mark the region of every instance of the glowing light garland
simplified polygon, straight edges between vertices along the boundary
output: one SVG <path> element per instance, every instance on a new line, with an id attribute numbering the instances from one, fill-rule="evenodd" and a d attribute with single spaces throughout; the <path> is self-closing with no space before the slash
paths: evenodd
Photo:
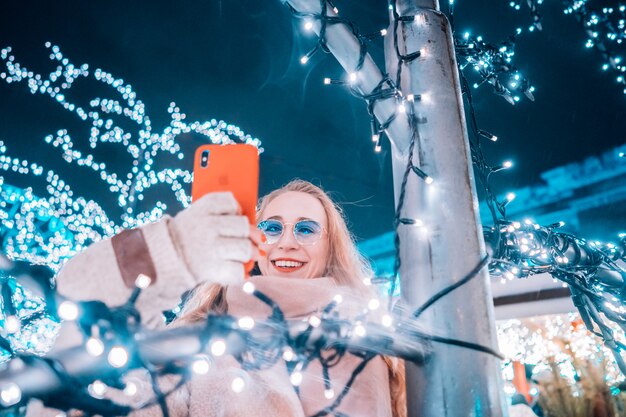
<path id="1" fill-rule="evenodd" d="M 564 14 L 573 16 L 579 21 L 586 33 L 587 37 L 584 46 L 588 48 L 594 48 L 599 51 L 602 57 L 601 70 L 612 72 L 615 77 L 615 81 L 623 88 L 622 92 L 626 95 L 626 68 L 623 55 L 624 49 L 623 44 L 626 39 L 626 4 L 618 3 L 609 7 L 595 7 L 590 0 L 566 0 Z M 544 0 L 527 0 L 533 22 L 529 30 L 534 27 L 541 29 L 541 17 L 538 10 Z M 517 0 L 513 0 L 509 5 L 519 11 L 521 2 Z"/>
<path id="2" fill-rule="evenodd" d="M 534 101 L 533 93 L 535 89 L 528 80 L 511 62 L 514 55 L 515 35 L 503 42 L 496 44 L 486 43 L 481 36 L 472 36 L 468 31 L 461 36 L 455 35 L 455 47 L 459 63 L 459 67 L 462 71 L 468 66 L 476 71 L 482 80 L 473 84 L 474 89 L 485 83 L 492 85 L 494 93 L 501 96 L 512 105 L 519 101 L 521 94 Z M 517 34 L 522 32 L 518 29 Z"/>
<path id="3" fill-rule="evenodd" d="M 49 198 L 36 198 L 31 188 L 20 194 L 13 189 L 2 190 L 0 209 L 5 237 L 4 249 L 10 257 L 49 265 L 56 269 L 63 260 L 95 241 L 114 234 L 124 228 L 140 226 L 160 218 L 168 206 L 160 199 L 147 209 L 139 210 L 138 206 L 147 190 L 160 185 L 165 186 L 184 208 L 191 202 L 185 186 L 191 182 L 192 174 L 187 169 L 167 168 L 156 172 L 153 168 L 156 157 L 162 154 L 174 156 L 174 162 L 185 157 L 177 140 L 180 135 L 194 132 L 213 144 L 250 143 L 262 150 L 260 141 L 245 133 L 236 126 L 218 120 L 186 122 L 186 116 L 174 102 L 168 106 L 171 122 L 161 133 L 155 133 L 144 104 L 137 96 L 131 85 L 100 68 L 90 72 L 88 64 L 76 65 L 63 55 L 59 47 L 46 42 L 50 60 L 58 65 L 47 77 L 33 72 L 15 60 L 10 46 L 0 50 L 0 56 L 7 70 L 0 73 L 0 78 L 9 84 L 24 83 L 32 94 L 47 95 L 62 107 L 90 125 L 89 147 L 93 149 L 104 143 L 117 144 L 133 160 L 127 172 L 113 172 L 106 161 L 99 161 L 92 155 L 79 150 L 67 130 L 62 129 L 46 137 L 44 141 L 59 151 L 66 162 L 96 173 L 109 192 L 108 200 L 111 196 L 123 211 L 119 219 L 107 215 L 99 203 L 75 195 L 69 181 L 62 179 L 55 171 L 45 169 L 42 165 L 10 156 L 4 143 L 0 141 L 0 170 L 45 178 Z M 114 98 L 94 98 L 84 107 L 68 98 L 76 80 L 88 78 L 113 89 Z M 63 233 L 46 235 L 34 223 L 41 223 L 41 216 L 51 219 L 48 223 L 61 222 L 51 228 L 65 229 Z M 130 121 L 137 131 L 132 132 L 120 126 L 120 120 Z M 71 235 L 74 240 L 63 241 Z"/>
<path id="4" fill-rule="evenodd" d="M 606 346 L 613 351 L 617 365 L 626 376 L 626 364 L 620 352 L 626 348 L 623 343 L 616 341 L 612 330 L 604 321 L 610 320 L 619 326 L 621 338 L 626 330 L 626 307 L 623 300 L 623 289 L 626 282 L 626 270 L 617 263 L 626 261 L 626 234 L 621 234 L 619 243 L 588 242 L 569 234 L 555 231 L 564 224 L 560 222 L 544 228 L 527 220 L 523 222 L 500 221 L 494 228 L 486 230 L 486 241 L 492 245 L 493 259 L 490 265 L 490 273 L 495 276 L 501 276 L 506 279 L 526 278 L 534 274 L 547 273 L 566 284 L 570 289 L 574 303 L 578 309 L 584 323 L 589 331 L 602 338 Z"/>
<path id="5" fill-rule="evenodd" d="M 302 381 L 302 373 L 310 362 L 316 360 L 322 365 L 326 398 L 333 401 L 316 415 L 321 416 L 332 414 L 350 389 L 353 382 L 369 361 L 379 354 L 389 354 L 418 362 L 424 359 L 426 342 L 448 340 L 423 333 L 411 318 L 393 317 L 379 309 L 380 300 L 373 299 L 355 316 L 346 318 L 339 306 L 346 301 L 339 294 L 321 311 L 301 321 L 288 322 L 279 306 L 249 282 L 244 284 L 243 291 L 260 300 L 273 310 L 265 321 L 256 321 L 249 317 L 210 314 L 204 323 L 156 332 L 149 332 L 142 328 L 138 313 L 134 306 L 144 286 L 143 280 L 138 280 L 134 292 L 123 306 L 110 308 L 98 301 L 74 303 L 68 300 L 59 304 L 57 311 L 47 311 L 50 315 L 76 321 L 85 336 L 85 344 L 44 358 L 13 352 L 14 358 L 0 373 L 0 391 L 5 401 L 0 401 L 0 409 L 25 403 L 29 398 L 40 397 L 47 405 L 66 410 L 77 407 L 86 412 L 121 415 L 159 403 L 165 417 L 169 415 L 164 398 L 190 379 L 193 373 L 204 374 L 208 372 L 208 361 L 229 354 L 241 364 L 242 374 L 232 380 L 231 388 L 235 393 L 245 390 L 247 372 L 267 368 L 284 359 L 291 375 L 290 379 L 296 390 Z M 153 384 L 155 398 L 136 409 L 101 398 L 109 387 L 123 388 L 125 394 L 131 398 L 137 391 L 121 380 L 130 369 L 146 368 L 155 382 L 157 375 L 176 374 L 183 376 L 175 388 L 167 392 L 161 392 L 157 385 Z M 332 390 L 328 369 L 336 364 L 347 352 L 362 358 L 349 379 L 337 394 Z M 42 366 L 51 370 L 47 377 L 27 378 Z M 179 349 L 157 349 L 165 341 L 178 341 Z M 71 373 L 65 370 L 67 361 L 77 361 L 81 366 L 73 366 Z M 21 386 L 7 381 L 22 380 Z M 48 307 L 57 303 L 48 300 Z M 106 367 L 106 379 L 101 375 Z M 42 395 L 41 385 L 47 387 Z M 93 360 L 84 360 L 89 355 Z"/>
<path id="6" fill-rule="evenodd" d="M 579 314 L 571 313 L 564 315 L 536 317 L 522 320 L 516 319 L 502 321 L 497 324 L 499 347 L 508 360 L 512 360 L 534 365 L 533 373 L 538 374 L 549 369 L 546 359 L 551 358 L 558 364 L 561 374 L 570 384 L 574 384 L 577 376 L 573 361 L 577 359 L 583 361 L 589 360 L 596 361 L 611 357 L 613 352 L 605 346 L 598 344 L 598 340 L 588 331 L 581 321 Z M 607 361 L 607 383 L 612 384 L 622 381 L 624 377 L 616 363 L 612 361 Z M 609 323 L 609 327 L 619 334 L 619 326 L 614 323 Z M 506 379 L 511 380 L 513 375 L 507 375 Z M 621 335 L 620 342 L 626 341 Z"/>

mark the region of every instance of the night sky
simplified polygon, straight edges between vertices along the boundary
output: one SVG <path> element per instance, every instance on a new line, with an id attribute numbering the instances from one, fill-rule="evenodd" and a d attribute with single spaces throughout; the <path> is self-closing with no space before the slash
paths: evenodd
<path id="1" fill-rule="evenodd" d="M 352 229 L 360 240 L 391 230 L 393 214 L 393 195 L 388 142 L 379 155 L 373 152 L 365 103 L 350 95 L 343 86 L 323 86 L 323 77 L 341 78 L 344 73 L 331 55 L 316 54 L 305 67 L 298 60 L 316 41 L 278 0 L 212 0 L 204 2 L 164 2 L 107 1 L 7 2 L 0 13 L 0 47 L 12 46 L 16 60 L 34 71 L 47 74 L 56 67 L 48 58 L 45 41 L 55 43 L 74 64 L 89 63 L 91 71 L 99 67 L 130 83 L 146 106 L 155 131 L 160 132 L 169 121 L 167 106 L 174 100 L 190 121 L 218 119 L 237 125 L 263 142 L 260 189 L 261 195 L 297 176 L 322 185 L 344 206 Z M 496 144 L 486 144 L 486 153 L 495 166 L 506 158 L 514 161 L 515 169 L 500 175 L 496 185 L 499 192 L 538 183 L 543 171 L 605 151 L 624 143 L 626 99 L 613 75 L 602 72 L 599 52 L 584 48 L 585 34 L 574 17 L 563 15 L 561 3 L 549 1 L 542 6 L 543 32 L 527 34 L 518 40 L 514 62 L 536 87 L 535 103 L 524 99 L 513 107 L 492 92 L 488 85 L 473 91 L 479 124 L 500 138 Z M 55 169 L 70 182 L 77 192 L 114 210 L 116 202 L 106 201 L 105 189 L 91 173 L 73 169 L 62 161 L 60 153 L 44 143 L 43 137 L 66 127 L 76 142 L 86 142 L 90 128 L 45 95 L 31 95 L 24 84 L 8 84 L 0 79 L 0 138 L 8 147 L 7 153 Z M 498 41 L 531 22 L 527 9 L 515 13 L 505 0 L 475 1 L 459 0 L 454 15 L 457 32 L 468 30 L 490 41 Z M 337 0 L 341 14 L 350 18 L 367 34 L 388 26 L 387 3 L 383 0 Z M 76 83 L 70 98 L 84 101 L 112 93 L 92 82 Z M 124 155 L 111 145 L 101 148 L 96 155 L 124 167 Z M 177 164 L 190 170 L 192 150 L 202 142 L 192 136 L 180 138 L 189 158 Z M 21 186 L 32 185 L 40 196 L 46 193 L 33 179 L 7 175 L 6 182 Z M 382 67 L 382 41 L 371 43 L 371 51 Z M 169 161 L 158 161 L 157 166 L 167 166 Z"/>

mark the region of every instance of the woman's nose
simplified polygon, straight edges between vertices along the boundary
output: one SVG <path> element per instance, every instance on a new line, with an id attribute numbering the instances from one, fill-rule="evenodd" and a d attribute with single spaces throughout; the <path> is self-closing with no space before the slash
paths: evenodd
<path id="1" fill-rule="evenodd" d="M 291 248 L 298 247 L 299 245 L 295 238 L 293 231 L 290 226 L 286 226 L 277 244 L 278 248 Z"/>

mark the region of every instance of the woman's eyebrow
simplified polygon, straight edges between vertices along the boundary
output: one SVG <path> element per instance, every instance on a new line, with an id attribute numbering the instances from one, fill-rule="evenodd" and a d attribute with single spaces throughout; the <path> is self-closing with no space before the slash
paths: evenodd
<path id="1" fill-rule="evenodd" d="M 278 215 L 274 215 L 276 216 L 272 216 L 266 219 L 267 220 L 274 219 L 283 221 L 282 220 L 282 216 Z"/>

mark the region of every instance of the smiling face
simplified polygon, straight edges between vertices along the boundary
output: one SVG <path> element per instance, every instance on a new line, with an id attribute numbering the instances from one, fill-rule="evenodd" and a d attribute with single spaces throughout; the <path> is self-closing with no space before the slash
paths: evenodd
<path id="1" fill-rule="evenodd" d="M 284 224 L 284 230 L 278 241 L 272 244 L 261 244 L 260 248 L 266 252 L 268 256 L 259 260 L 259 267 L 263 275 L 283 276 L 293 278 L 311 278 L 320 277 L 324 275 L 329 254 L 328 231 L 327 217 L 324 208 L 319 200 L 308 193 L 296 191 L 288 191 L 279 195 L 268 203 L 262 213 L 259 213 L 259 221 L 270 220 L 278 220 Z M 321 238 L 315 244 L 301 245 L 296 239 L 293 232 L 293 228 L 296 223 L 308 220 L 313 220 L 323 227 Z"/>

